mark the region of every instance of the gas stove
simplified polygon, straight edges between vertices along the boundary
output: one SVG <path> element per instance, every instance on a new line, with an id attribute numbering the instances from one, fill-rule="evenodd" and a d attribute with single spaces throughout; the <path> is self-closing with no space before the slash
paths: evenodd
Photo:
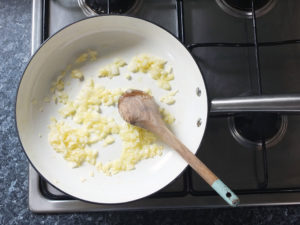
<path id="1" fill-rule="evenodd" d="M 65 26 L 87 17 L 99 14 L 124 14 L 148 20 L 158 24 L 173 34 L 188 47 L 199 65 L 205 80 L 211 104 L 206 133 L 197 155 L 240 196 L 242 206 L 292 204 L 300 204 L 300 155 L 298 149 L 298 142 L 300 135 L 300 118 L 297 114 L 300 110 L 300 79 L 298 73 L 300 69 L 300 41 L 299 16 L 300 2 L 295 0 L 284 1 L 272 0 L 241 1 L 233 0 L 133 0 L 127 1 L 107 0 L 33 0 L 32 35 L 32 55 L 46 39 Z M 39 213 L 46 213 L 122 210 L 132 210 L 170 208 L 226 207 L 225 202 L 215 194 L 207 184 L 189 168 L 173 182 L 160 191 L 144 199 L 124 204 L 93 204 L 80 201 L 60 192 L 50 185 L 30 166 L 29 175 L 29 206 L 32 211 Z"/>

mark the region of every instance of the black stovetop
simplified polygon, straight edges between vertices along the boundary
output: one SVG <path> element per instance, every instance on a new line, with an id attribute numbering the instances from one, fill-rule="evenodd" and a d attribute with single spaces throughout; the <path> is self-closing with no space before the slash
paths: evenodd
<path id="1" fill-rule="evenodd" d="M 246 18 L 233 16 L 224 11 L 214 0 L 168 0 L 162 1 L 142 0 L 138 8 L 130 15 L 148 20 L 157 23 L 178 37 L 189 49 L 196 59 L 205 79 L 210 99 L 268 94 L 289 94 L 300 93 L 300 77 L 298 73 L 300 69 L 300 46 L 298 38 L 300 38 L 300 16 L 299 12 L 300 2 L 295 0 L 283 1 L 276 1 L 268 13 L 263 16 Z M 264 149 L 258 150 L 254 147 L 245 147 L 234 138 L 229 127 L 231 116 L 225 114 L 216 116 L 210 115 L 205 136 L 197 155 L 241 197 L 251 195 L 257 196 L 252 201 L 247 199 L 246 204 L 261 204 L 288 203 L 280 198 L 270 198 L 271 194 L 277 196 L 282 193 L 293 194 L 294 203 L 300 202 L 300 155 L 298 149 L 298 141 L 300 133 L 300 117 L 296 115 L 286 115 L 286 131 L 279 142 L 270 148 L 264 145 Z M 190 202 L 204 196 L 215 196 L 208 185 L 189 168 L 172 183 L 159 192 L 150 197 L 150 199 L 164 199 L 172 209 L 172 198 L 188 197 Z M 43 1 L 42 9 L 42 42 L 62 27 L 85 17 L 78 5 L 64 6 L 59 0 Z M 40 190 L 45 199 L 56 200 L 71 200 L 71 198 L 57 191 L 40 178 Z M 223 204 L 208 201 L 205 206 L 219 206 Z"/>

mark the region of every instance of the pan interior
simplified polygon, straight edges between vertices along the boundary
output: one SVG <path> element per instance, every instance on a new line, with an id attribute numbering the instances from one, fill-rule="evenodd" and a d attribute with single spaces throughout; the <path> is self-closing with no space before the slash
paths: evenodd
<path id="1" fill-rule="evenodd" d="M 113 176 L 108 176 L 96 171 L 93 166 L 85 164 L 78 168 L 72 169 L 62 157 L 52 149 L 47 140 L 49 130 L 50 116 L 59 117 L 57 112 L 60 107 L 53 103 L 43 104 L 33 104 L 33 101 L 42 102 L 44 97 L 49 95 L 51 84 L 65 67 L 79 55 L 89 49 L 98 51 L 99 55 L 97 61 L 91 64 L 86 64 L 82 68 L 86 78 L 91 77 L 98 83 L 110 88 L 121 87 L 131 87 L 141 89 L 150 88 L 154 96 L 157 100 L 166 92 L 156 86 L 155 82 L 146 75 L 136 75 L 142 78 L 128 81 L 119 77 L 111 79 L 97 77 L 98 72 L 101 67 L 113 61 L 116 57 L 120 57 L 129 62 L 132 57 L 140 53 L 146 53 L 166 59 L 173 68 L 175 76 L 175 80 L 171 82 L 173 90 L 179 90 L 175 104 L 171 106 L 163 105 L 169 112 L 175 116 L 176 120 L 171 129 L 193 153 L 197 151 L 205 130 L 207 115 L 207 99 L 205 87 L 200 71 L 192 57 L 183 45 L 175 38 L 166 31 L 151 23 L 138 19 L 122 16 L 107 16 L 90 18 L 71 25 L 56 34 L 41 47 L 29 63 L 20 84 L 16 106 L 17 126 L 22 144 L 27 155 L 32 164 L 39 172 L 44 177 L 53 185 L 62 191 L 75 197 L 84 200 L 97 203 L 120 203 L 135 200 L 151 194 L 164 187 L 179 175 L 187 165 L 175 151 L 165 146 L 163 155 L 138 163 L 135 170 L 120 173 Z M 120 153 L 121 145 L 117 141 L 110 150 L 99 149 L 99 157 L 110 159 L 117 158 Z M 70 96 L 75 96 L 83 85 L 78 80 L 69 78 L 70 84 L 68 88 Z M 90 170 L 95 170 L 95 176 L 89 177 Z M 201 91 L 201 97 L 195 93 L 198 87 Z M 201 118 L 202 124 L 198 127 L 196 122 Z M 86 182 L 82 182 L 82 178 L 86 178 Z"/>

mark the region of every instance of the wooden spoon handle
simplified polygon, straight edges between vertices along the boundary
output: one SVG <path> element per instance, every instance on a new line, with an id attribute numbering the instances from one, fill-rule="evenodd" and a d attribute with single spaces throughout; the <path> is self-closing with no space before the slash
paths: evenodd
<path id="1" fill-rule="evenodd" d="M 198 158 L 180 141 L 177 138 L 167 127 L 160 129 L 160 136 L 164 142 L 165 142 L 177 151 L 195 171 L 214 189 L 229 205 L 233 206 L 237 206 L 239 203 L 239 199 L 230 189 Z"/>

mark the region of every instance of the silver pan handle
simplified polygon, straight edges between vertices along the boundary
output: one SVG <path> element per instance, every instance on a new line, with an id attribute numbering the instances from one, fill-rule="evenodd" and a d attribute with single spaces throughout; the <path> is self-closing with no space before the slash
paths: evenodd
<path id="1" fill-rule="evenodd" d="M 300 97 L 299 93 L 294 95 L 271 95 L 253 96 L 245 97 L 223 98 L 216 98 L 211 101 L 211 107 L 210 112 L 212 115 L 225 114 L 229 114 L 247 112 L 268 112 L 291 113 L 300 113 Z"/>

